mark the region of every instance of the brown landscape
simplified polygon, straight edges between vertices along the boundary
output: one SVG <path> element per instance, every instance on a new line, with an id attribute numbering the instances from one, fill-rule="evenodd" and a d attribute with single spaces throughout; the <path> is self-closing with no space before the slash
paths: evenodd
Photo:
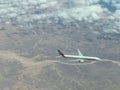
<path id="1" fill-rule="evenodd" d="M 120 66 L 119 57 L 120 51 L 119 49 L 120 43 L 115 40 L 110 41 L 110 40 L 101 39 L 97 40 L 97 35 L 91 32 L 87 28 L 82 31 L 82 26 L 79 31 L 77 28 L 65 28 L 68 30 L 54 28 L 50 26 L 46 26 L 47 28 L 43 27 L 40 28 L 35 30 L 22 30 L 13 26 L 9 24 L 5 24 L 0 26 L 4 28 L 0 30 L 0 86 L 0 90 L 119 90 L 120 86 Z M 79 63 L 71 63 L 63 59 L 58 59 L 55 57 L 59 54 L 57 54 L 57 49 L 61 49 L 64 52 L 68 54 L 77 54 L 76 51 L 77 47 L 78 48 L 86 55 L 95 56 L 101 57 L 103 61 L 99 62 Z M 47 29 L 49 27 L 49 30 Z"/>
<path id="2" fill-rule="evenodd" d="M 120 90 L 120 0 L 0 0 L 0 90 Z M 86 59 L 84 63 L 76 62 L 72 62 L 65 58 L 57 58 L 58 54 L 57 50 L 61 50 L 64 54 L 73 55 L 78 55 L 77 49 L 79 49 L 83 55 L 88 56 L 101 58 L 102 61 L 92 61 Z"/>

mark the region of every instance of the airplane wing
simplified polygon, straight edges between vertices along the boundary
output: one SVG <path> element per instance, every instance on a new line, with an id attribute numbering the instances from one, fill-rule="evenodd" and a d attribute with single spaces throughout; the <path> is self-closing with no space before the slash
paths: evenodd
<path id="1" fill-rule="evenodd" d="M 77 49 L 78 53 L 79 56 L 83 56 L 83 54 L 81 53 L 79 49 Z"/>
<path id="2" fill-rule="evenodd" d="M 81 62 L 81 63 L 85 61 L 82 59 L 77 59 L 75 60 L 68 60 L 71 62 Z"/>

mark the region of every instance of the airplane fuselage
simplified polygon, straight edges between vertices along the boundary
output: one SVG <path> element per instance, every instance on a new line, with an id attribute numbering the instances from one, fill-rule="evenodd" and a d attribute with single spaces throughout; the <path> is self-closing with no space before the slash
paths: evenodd
<path id="1" fill-rule="evenodd" d="M 64 55 L 64 59 L 65 58 L 77 59 L 90 60 L 100 61 L 101 59 L 97 57 L 84 56 L 71 55 Z"/>
<path id="2" fill-rule="evenodd" d="M 76 62 L 84 62 L 85 60 L 98 61 L 103 61 L 101 59 L 97 57 L 85 56 L 81 53 L 79 49 L 76 51 L 78 51 L 78 55 L 67 55 L 63 54 L 59 49 L 58 52 L 60 56 L 60 57 L 67 58 L 71 61 Z M 72 58 L 73 60 L 71 60 Z M 74 60 L 74 59 L 75 59 L 76 60 Z"/>

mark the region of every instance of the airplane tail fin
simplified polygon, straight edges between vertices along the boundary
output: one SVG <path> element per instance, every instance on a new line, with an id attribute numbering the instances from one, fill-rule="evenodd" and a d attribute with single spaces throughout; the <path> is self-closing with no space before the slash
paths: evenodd
<path id="1" fill-rule="evenodd" d="M 59 54 L 60 55 L 65 58 L 64 54 L 59 50 L 57 50 Z"/>

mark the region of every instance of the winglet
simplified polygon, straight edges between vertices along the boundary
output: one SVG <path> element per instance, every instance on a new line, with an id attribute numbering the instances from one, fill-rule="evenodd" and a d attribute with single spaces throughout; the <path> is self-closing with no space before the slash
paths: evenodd
<path id="1" fill-rule="evenodd" d="M 65 58 L 64 54 L 59 50 L 57 50 L 59 54 L 60 55 Z"/>

